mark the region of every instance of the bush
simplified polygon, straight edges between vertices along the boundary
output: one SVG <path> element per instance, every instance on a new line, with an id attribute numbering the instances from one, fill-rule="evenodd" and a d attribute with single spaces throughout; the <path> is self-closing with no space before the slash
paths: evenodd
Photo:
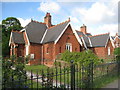
<path id="1" fill-rule="evenodd" d="M 120 47 L 116 48 L 115 47 L 114 54 L 115 55 L 119 55 L 120 57 Z"/>
<path id="2" fill-rule="evenodd" d="M 115 47 L 114 54 L 116 56 L 116 60 L 120 62 L 120 47 L 116 48 Z"/>
<path id="3" fill-rule="evenodd" d="M 13 56 L 9 59 L 3 59 L 3 64 L 2 62 L 3 66 L 2 70 L 3 76 L 3 82 L 4 88 L 18 87 L 17 86 L 24 88 L 23 87 L 25 86 L 25 82 L 26 76 L 27 78 L 26 72 L 24 68 L 25 68 L 25 66 L 22 60 L 24 59 L 21 57 L 17 58 L 16 56 Z M 18 82 L 20 83 L 17 83 Z"/>
<path id="4" fill-rule="evenodd" d="M 65 51 L 65 52 L 61 54 L 61 60 L 68 62 L 71 62 L 69 61 L 74 60 L 75 63 L 84 64 L 84 66 L 85 66 L 91 63 L 91 61 L 94 62 L 95 65 L 102 62 L 99 58 L 98 60 L 98 57 L 90 50 L 85 50 L 87 51 L 79 52 L 73 52 Z"/>

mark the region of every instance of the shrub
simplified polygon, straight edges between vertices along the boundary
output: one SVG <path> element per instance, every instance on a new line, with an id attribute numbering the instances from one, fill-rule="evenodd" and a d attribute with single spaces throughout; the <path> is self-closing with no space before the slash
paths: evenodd
<path id="1" fill-rule="evenodd" d="M 18 87 L 23 87 L 26 85 L 24 84 L 25 82 L 24 83 L 25 79 L 27 77 L 25 69 L 24 71 L 25 66 L 22 60 L 24 59 L 21 57 L 17 58 L 16 56 L 13 56 L 9 59 L 3 59 L 3 64 L 2 62 L 3 66 L 2 70 L 3 76 L 3 82 L 4 88 L 8 88 L 20 86 Z M 13 81 L 14 79 L 14 83 Z M 23 79 L 24 81 L 22 81 Z M 16 80 L 16 84 L 15 82 Z M 20 83 L 17 83 L 18 82 Z"/>
<path id="2" fill-rule="evenodd" d="M 82 52 L 73 52 L 65 51 L 65 52 L 61 54 L 61 60 L 68 62 L 71 62 L 69 61 L 74 60 L 75 63 L 84 64 L 84 66 L 89 65 L 87 64 L 91 63 L 91 61 L 95 63 L 93 64 L 97 64 L 103 62 L 99 59 L 98 58 L 91 50 L 86 50 Z"/>

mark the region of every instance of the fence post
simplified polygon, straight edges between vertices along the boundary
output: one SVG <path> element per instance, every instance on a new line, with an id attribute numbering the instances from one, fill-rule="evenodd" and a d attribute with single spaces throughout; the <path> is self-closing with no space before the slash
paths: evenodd
<path id="1" fill-rule="evenodd" d="M 118 67 L 117 66 L 118 70 L 118 77 L 120 77 L 120 55 L 117 55 L 116 57 L 117 65 Z M 118 89 L 120 89 L 120 86 L 118 84 Z M 118 82 L 119 84 L 119 79 Z"/>
<path id="2" fill-rule="evenodd" d="M 91 60 L 89 65 L 88 68 L 88 77 L 87 88 L 89 88 L 89 90 L 93 88 L 93 74 L 94 76 L 93 71 L 93 61 Z"/>
<path id="3" fill-rule="evenodd" d="M 118 55 L 117 54 L 116 59 L 118 66 L 118 77 L 120 77 L 120 55 Z M 120 89 L 120 86 L 118 84 L 118 89 Z M 119 82 L 118 81 L 118 83 L 119 83 Z"/>
<path id="4" fill-rule="evenodd" d="M 71 90 L 75 90 L 75 66 L 73 62 L 75 61 L 71 60 Z"/>

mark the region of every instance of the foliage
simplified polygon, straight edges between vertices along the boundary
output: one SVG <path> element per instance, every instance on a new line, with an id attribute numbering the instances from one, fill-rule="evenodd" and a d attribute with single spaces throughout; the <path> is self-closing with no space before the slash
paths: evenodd
<path id="1" fill-rule="evenodd" d="M 16 56 L 13 56 L 9 59 L 4 59 L 3 62 L 3 66 L 2 70 L 3 76 L 3 84 L 5 84 L 4 88 L 5 87 L 8 88 L 14 87 L 18 87 L 16 86 L 21 87 L 25 86 L 24 85 L 24 82 L 21 80 L 23 80 L 27 77 L 26 72 L 24 69 L 25 67 L 24 63 L 21 61 L 24 59 L 19 57 L 18 59 Z M 12 82 L 13 81 L 15 82 Z M 21 81 L 23 82 L 20 82 Z"/>
<path id="2" fill-rule="evenodd" d="M 120 47 L 116 48 L 115 47 L 114 54 L 115 55 L 120 55 Z"/>
<path id="3" fill-rule="evenodd" d="M 10 34 L 12 30 L 18 30 L 18 31 L 22 29 L 22 27 L 18 19 L 14 17 L 9 17 L 4 20 L 2 20 L 2 26 L 1 24 L 2 30 L 2 56 L 4 57 L 9 56 L 9 48 L 10 50 L 9 45 Z"/>
<path id="4" fill-rule="evenodd" d="M 61 54 L 61 60 L 69 62 L 72 60 L 74 60 L 75 63 L 84 64 L 84 66 L 85 66 L 91 63 L 92 60 L 94 63 L 95 64 L 97 64 L 101 62 L 95 54 L 90 50 L 85 50 L 87 51 L 79 52 L 73 52 L 65 51 L 65 52 Z"/>
<path id="5" fill-rule="evenodd" d="M 116 48 L 115 47 L 114 54 L 116 56 L 116 60 L 119 61 L 119 65 L 120 63 L 120 47 Z"/>
<path id="6" fill-rule="evenodd" d="M 6 18 L 6 19 L 2 21 L 2 25 L 4 25 L 6 31 L 11 30 L 21 30 L 22 28 L 20 23 L 18 19 L 14 17 L 10 17 Z"/>

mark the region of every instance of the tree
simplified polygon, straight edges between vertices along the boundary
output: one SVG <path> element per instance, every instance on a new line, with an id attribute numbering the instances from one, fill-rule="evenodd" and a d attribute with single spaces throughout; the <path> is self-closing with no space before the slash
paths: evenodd
<path id="1" fill-rule="evenodd" d="M 10 17 L 6 18 L 6 19 L 2 21 L 2 25 L 6 26 L 5 27 L 6 32 L 7 31 L 14 30 L 18 30 L 18 31 L 22 29 L 22 27 L 18 19 L 14 17 Z"/>
<path id="2" fill-rule="evenodd" d="M 18 19 L 14 17 L 9 17 L 4 20 L 2 20 L 2 56 L 4 57 L 9 56 L 9 44 L 10 34 L 12 30 L 16 31 L 17 30 L 18 31 L 22 29 L 23 28 L 20 23 Z"/>

